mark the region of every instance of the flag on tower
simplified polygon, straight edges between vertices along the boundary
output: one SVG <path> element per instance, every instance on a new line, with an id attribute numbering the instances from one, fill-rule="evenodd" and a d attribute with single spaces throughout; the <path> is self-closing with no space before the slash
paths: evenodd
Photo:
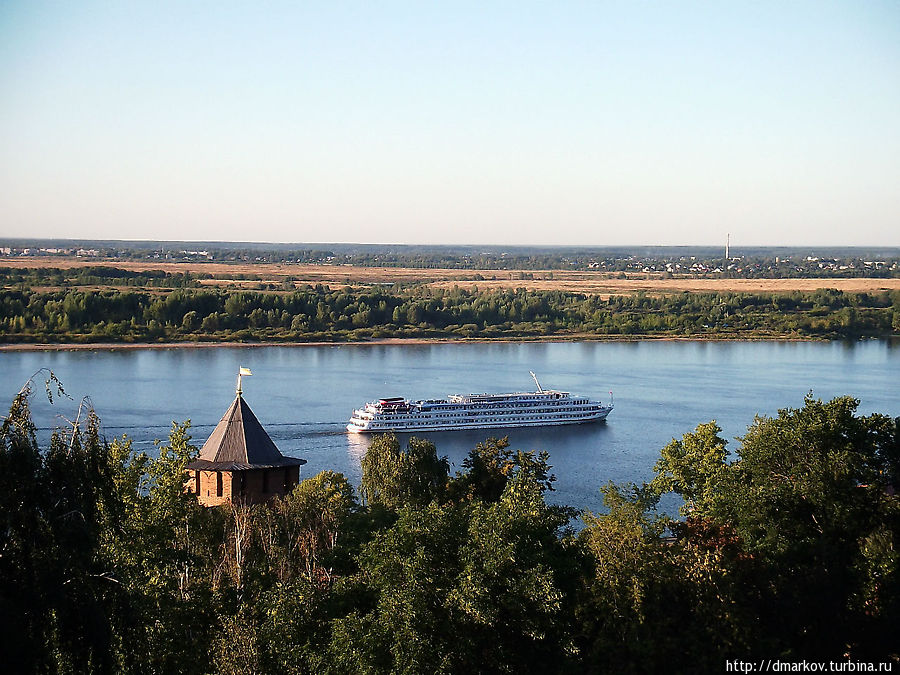
<path id="1" fill-rule="evenodd" d="M 250 369 L 245 367 L 240 367 L 239 372 L 240 375 L 245 376 L 252 376 L 252 373 Z"/>

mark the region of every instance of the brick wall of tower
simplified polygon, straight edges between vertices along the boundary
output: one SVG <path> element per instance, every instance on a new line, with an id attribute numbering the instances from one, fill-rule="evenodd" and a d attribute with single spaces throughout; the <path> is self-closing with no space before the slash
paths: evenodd
<path id="1" fill-rule="evenodd" d="M 289 493 L 299 481 L 299 467 L 292 466 L 264 469 L 252 469 L 240 472 L 240 476 L 236 475 L 233 483 L 232 499 L 241 500 L 247 503 L 259 503 L 267 501 L 276 496 L 282 496 Z"/>
<path id="2" fill-rule="evenodd" d="M 202 506 L 217 506 L 230 501 L 239 501 L 250 504 L 266 502 L 276 496 L 282 496 L 290 492 L 299 483 L 299 466 L 284 467 L 235 471 L 188 471 L 185 486 L 186 491 L 197 494 L 198 500 Z"/>

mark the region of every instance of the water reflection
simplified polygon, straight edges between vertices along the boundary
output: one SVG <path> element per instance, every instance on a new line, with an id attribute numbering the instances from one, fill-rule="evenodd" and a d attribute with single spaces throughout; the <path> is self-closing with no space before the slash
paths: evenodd
<path id="1" fill-rule="evenodd" d="M 366 453 L 374 437 L 369 435 L 346 432 L 347 444 L 347 454 L 353 463 L 359 464 Z"/>

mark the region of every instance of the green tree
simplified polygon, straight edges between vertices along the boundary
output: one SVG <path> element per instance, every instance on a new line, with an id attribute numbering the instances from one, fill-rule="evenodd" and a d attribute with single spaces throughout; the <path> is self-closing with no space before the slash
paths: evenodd
<path id="1" fill-rule="evenodd" d="M 721 428 L 714 422 L 699 425 L 694 432 L 685 434 L 681 440 L 674 439 L 661 450 L 659 459 L 654 467 L 655 475 L 649 487 L 657 495 L 673 492 L 681 496 L 687 502 L 682 510 L 686 516 L 696 509 L 703 513 L 707 511 L 711 502 L 716 496 L 716 491 L 725 470 L 727 454 L 726 443 L 720 436 Z"/>
<path id="2" fill-rule="evenodd" d="M 436 499 L 441 499 L 445 494 L 449 471 L 449 463 L 446 457 L 438 457 L 434 443 L 411 436 L 405 449 L 401 449 L 398 438 L 393 434 L 383 434 L 374 439 L 362 461 L 362 473 L 361 492 L 368 504 L 379 504 L 389 509 L 396 510 L 404 506 L 422 506 Z"/>
<path id="3" fill-rule="evenodd" d="M 189 332 L 195 331 L 199 324 L 198 316 L 196 311 L 191 310 L 185 313 L 182 320 L 182 329 Z"/>
<path id="4" fill-rule="evenodd" d="M 351 485 L 343 475 L 332 471 L 325 471 L 301 482 L 283 499 L 277 501 L 269 512 L 276 521 L 276 526 L 280 534 L 280 547 L 269 552 L 268 558 L 275 567 L 276 577 L 282 582 L 301 575 L 310 583 L 330 584 L 334 578 L 333 555 L 346 523 L 359 508 Z"/>
<path id="5" fill-rule="evenodd" d="M 32 385 L 30 381 L 15 398 L 0 431 L 0 561 L 0 651 L 4 656 L 4 667 L 14 672 L 71 672 L 80 671 L 113 672 L 115 662 L 116 580 L 98 553 L 103 514 L 119 511 L 112 497 L 110 467 L 106 445 L 100 439 L 97 417 L 91 413 L 71 431 L 54 433 L 45 452 L 39 449 L 29 407 Z M 55 377 L 50 373 L 48 393 Z"/>
<path id="6" fill-rule="evenodd" d="M 451 497 L 458 500 L 475 498 L 491 502 L 498 501 L 510 480 L 519 473 L 523 473 L 535 481 L 545 490 L 553 490 L 552 483 L 557 479 L 550 473 L 549 454 L 545 451 L 536 454 L 532 451 L 525 452 L 509 449 L 508 436 L 500 439 L 490 438 L 476 445 L 462 462 L 462 469 L 450 482 L 448 490 Z"/>
<path id="7" fill-rule="evenodd" d="M 897 499 L 889 495 L 896 480 L 900 447 L 899 422 L 881 415 L 856 416 L 859 401 L 846 397 L 824 402 L 807 397 L 802 409 L 782 409 L 775 418 L 758 418 L 743 438 L 737 459 L 726 473 L 723 490 L 728 499 L 718 500 L 708 515 L 717 521 L 731 523 L 751 554 L 766 562 L 772 572 L 771 622 L 798 655 L 844 652 L 884 654 L 891 641 L 884 633 L 886 616 L 898 617 L 897 577 L 900 573 L 897 556 L 889 552 L 886 541 L 900 542 L 900 520 Z"/>
<path id="8" fill-rule="evenodd" d="M 845 396 L 825 403 L 807 396 L 801 409 L 782 409 L 775 418 L 758 417 L 744 437 L 733 461 L 724 464 L 724 448 L 715 425 L 706 425 L 667 446 L 657 467 L 659 474 L 649 486 L 656 496 L 668 488 L 688 501 L 694 524 L 701 523 L 707 532 L 731 532 L 739 552 L 729 555 L 732 567 L 747 557 L 754 561 L 758 576 L 745 580 L 745 597 L 754 596 L 759 625 L 767 627 L 760 643 L 798 658 L 852 655 L 882 658 L 897 648 L 889 626 L 899 618 L 898 561 L 894 546 L 900 539 L 900 505 L 892 494 L 900 465 L 900 434 L 897 421 L 881 415 L 856 416 L 858 401 Z M 682 534 L 691 528 L 673 528 Z"/>
<path id="9" fill-rule="evenodd" d="M 404 673 L 441 672 L 564 672 L 573 668 L 576 656 L 568 618 L 572 569 L 566 545 L 558 536 L 558 530 L 568 519 L 544 504 L 541 485 L 522 472 L 511 479 L 497 503 L 489 504 L 479 500 L 443 504 L 433 501 L 421 508 L 400 508 L 395 525 L 377 533 L 360 557 L 360 585 L 355 595 L 373 600 L 336 621 L 330 647 L 336 672 L 381 672 Z"/>

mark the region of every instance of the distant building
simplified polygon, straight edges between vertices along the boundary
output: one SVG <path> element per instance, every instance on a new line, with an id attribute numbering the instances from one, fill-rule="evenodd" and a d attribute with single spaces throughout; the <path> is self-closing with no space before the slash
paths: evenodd
<path id="1" fill-rule="evenodd" d="M 196 494 L 201 505 L 216 506 L 227 502 L 260 503 L 288 493 L 299 483 L 300 468 L 307 460 L 283 456 L 242 397 L 239 377 L 236 398 L 204 444 L 197 459 L 187 465 L 186 490 Z"/>

